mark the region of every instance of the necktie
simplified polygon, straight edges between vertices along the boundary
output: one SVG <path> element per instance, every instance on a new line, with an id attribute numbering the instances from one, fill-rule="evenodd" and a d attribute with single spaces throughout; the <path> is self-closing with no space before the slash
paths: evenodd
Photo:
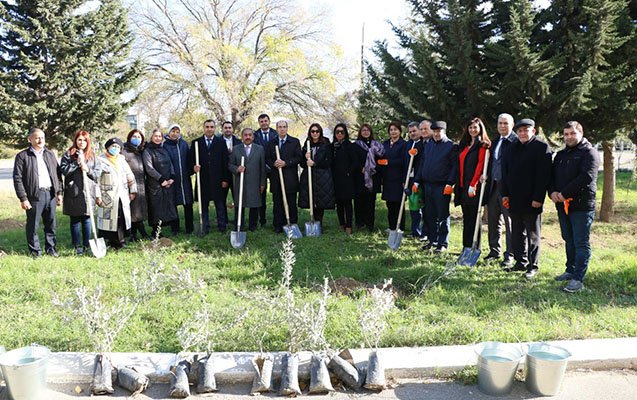
<path id="1" fill-rule="evenodd" d="M 264 146 L 267 145 L 268 141 L 269 132 L 267 132 L 261 131 L 262 139 Z"/>
<path id="2" fill-rule="evenodd" d="M 251 148 L 250 146 L 245 146 L 246 157 L 249 157 Z"/>
<path id="3" fill-rule="evenodd" d="M 281 149 L 283 145 L 285 142 L 285 140 L 281 139 L 279 141 L 279 148 Z"/>
<path id="4" fill-rule="evenodd" d="M 211 141 L 210 139 L 206 138 L 206 143 L 208 151 L 210 149 Z"/>

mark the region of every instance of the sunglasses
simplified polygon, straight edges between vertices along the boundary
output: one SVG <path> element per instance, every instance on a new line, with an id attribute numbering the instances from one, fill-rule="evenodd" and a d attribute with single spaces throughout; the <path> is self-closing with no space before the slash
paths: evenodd
<path id="1" fill-rule="evenodd" d="M 315 129 L 313 129 L 309 131 L 311 132 L 309 133 L 319 133 L 320 131 Z"/>
<path id="2" fill-rule="evenodd" d="M 342 130 L 336 130 L 335 133 L 338 134 L 344 134 L 344 131 Z"/>

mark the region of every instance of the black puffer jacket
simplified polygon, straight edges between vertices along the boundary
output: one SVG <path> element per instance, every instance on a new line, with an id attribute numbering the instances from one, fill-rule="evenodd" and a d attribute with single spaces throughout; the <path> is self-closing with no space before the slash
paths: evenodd
<path id="1" fill-rule="evenodd" d="M 163 146 L 150 142 L 146 146 L 142 154 L 145 172 L 147 175 L 147 195 L 150 207 L 149 218 L 151 225 L 155 225 L 159 222 L 168 222 L 178 219 L 175 203 L 174 184 L 169 187 L 162 187 L 161 183 L 167 180 L 174 179 L 175 175 L 170 156 Z"/>
<path id="2" fill-rule="evenodd" d="M 597 150 L 584 137 L 577 146 L 571 147 L 567 147 L 557 153 L 553 161 L 550 185 L 548 191 L 549 195 L 553 192 L 560 192 L 566 198 L 572 198 L 570 205 L 569 210 L 580 211 L 591 211 L 595 209 L 596 203 L 596 187 L 599 164 L 599 159 Z M 559 210 L 563 208 L 563 203 L 557 203 L 556 206 Z"/>
<path id="3" fill-rule="evenodd" d="M 329 209 L 333 209 L 335 204 L 334 187 L 331 168 L 332 164 L 332 150 L 328 141 L 312 148 L 314 153 L 313 157 L 314 165 L 312 168 L 312 178 L 313 200 L 315 208 Z M 300 179 L 299 196 L 298 204 L 300 208 L 309 209 L 309 195 L 308 174 L 307 161 L 304 155 L 300 164 L 303 169 Z"/>

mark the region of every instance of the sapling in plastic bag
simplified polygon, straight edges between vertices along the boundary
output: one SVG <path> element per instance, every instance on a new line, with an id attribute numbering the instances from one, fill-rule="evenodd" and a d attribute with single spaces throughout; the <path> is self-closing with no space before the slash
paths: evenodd
<path id="1" fill-rule="evenodd" d="M 282 395 L 293 396 L 300 395 L 301 391 L 299 386 L 298 373 L 299 360 L 297 354 L 288 353 L 283 355 L 282 361 L 281 382 L 281 386 L 279 392 Z"/>
<path id="2" fill-rule="evenodd" d="M 271 386 L 273 366 L 273 359 L 271 355 L 267 354 L 265 355 L 258 355 L 252 360 L 252 364 L 255 374 L 253 381 L 251 392 L 252 395 L 271 391 Z"/>
<path id="3" fill-rule="evenodd" d="M 339 355 L 334 355 L 329 362 L 328 367 L 343 383 L 346 386 L 354 390 L 358 390 L 362 387 L 363 380 L 357 368 Z"/>
<path id="4" fill-rule="evenodd" d="M 114 390 L 112 383 L 112 376 L 113 368 L 109 357 L 103 354 L 97 354 L 95 358 L 93 372 L 93 380 L 90 387 L 90 391 L 92 395 L 101 395 L 112 394 Z"/>
<path id="5" fill-rule="evenodd" d="M 379 356 L 377 351 L 372 351 L 369 355 L 368 360 L 368 365 L 364 388 L 376 391 L 382 391 L 386 386 L 386 382 L 384 370 Z"/>
<path id="6" fill-rule="evenodd" d="M 190 396 L 190 390 L 189 385 L 188 376 L 190 369 L 190 363 L 186 360 L 182 360 L 178 365 L 171 367 L 171 384 L 169 392 L 170 397 L 175 398 L 186 398 Z"/>
<path id="7" fill-rule="evenodd" d="M 311 358 L 310 367 L 310 381 L 309 394 L 322 394 L 334 391 L 334 389 L 331 383 L 329 372 L 327 367 L 326 358 L 320 355 L 313 354 Z"/>
<path id="8" fill-rule="evenodd" d="M 140 373 L 133 367 L 127 366 L 128 367 L 118 368 L 117 381 L 117 385 L 131 392 L 132 395 L 134 396 L 143 392 L 150 384 L 149 378 L 146 376 Z"/>
<path id="9" fill-rule="evenodd" d="M 218 390 L 214 373 L 214 364 L 212 354 L 210 354 L 205 357 L 197 360 L 196 362 L 197 376 L 197 393 L 203 394 L 216 392 Z"/>

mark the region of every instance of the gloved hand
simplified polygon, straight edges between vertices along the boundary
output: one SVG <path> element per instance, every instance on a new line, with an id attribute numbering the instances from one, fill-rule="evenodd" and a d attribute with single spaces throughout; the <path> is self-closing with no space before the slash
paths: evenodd
<path id="1" fill-rule="evenodd" d="M 414 183 L 412 186 L 412 189 L 411 189 L 413 193 L 418 193 L 419 191 L 419 185 L 418 183 Z"/>
<path id="2" fill-rule="evenodd" d="M 504 208 L 508 210 L 510 207 L 509 197 L 503 197 L 502 200 L 502 204 Z"/>
<path id="3" fill-rule="evenodd" d="M 408 151 L 409 155 L 414 156 L 416 156 L 418 154 L 418 150 L 415 148 L 413 148 Z"/>
<path id="4" fill-rule="evenodd" d="M 377 164 L 383 166 L 389 165 L 388 164 L 388 160 L 386 159 L 379 159 L 378 161 L 377 159 Z"/>
<path id="5" fill-rule="evenodd" d="M 567 216 L 569 214 L 569 210 L 570 204 L 573 199 L 574 198 L 566 198 L 564 202 L 564 211 Z"/>
<path id="6" fill-rule="evenodd" d="M 471 185 L 468 189 L 468 195 L 471 199 L 472 198 L 476 196 L 476 187 L 472 186 Z"/>
<path id="7" fill-rule="evenodd" d="M 451 195 L 453 192 L 453 186 L 449 185 L 445 185 L 443 192 L 444 195 Z"/>
<path id="8" fill-rule="evenodd" d="M 412 190 L 408 187 L 403 189 L 404 193 L 406 196 L 410 196 L 412 194 Z"/>

